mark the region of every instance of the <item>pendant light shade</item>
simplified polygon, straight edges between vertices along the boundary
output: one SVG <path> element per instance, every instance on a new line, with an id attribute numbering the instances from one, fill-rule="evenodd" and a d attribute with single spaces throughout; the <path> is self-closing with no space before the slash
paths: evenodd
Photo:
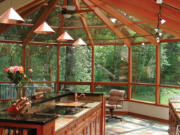
<path id="1" fill-rule="evenodd" d="M 3 13 L 0 17 L 0 23 L 11 24 L 21 23 L 25 21 L 23 19 L 13 8 L 9 8 L 8 10 Z"/>
<path id="2" fill-rule="evenodd" d="M 51 34 L 56 32 L 45 22 L 43 23 L 39 26 L 39 27 L 35 29 L 34 33 L 41 34 Z"/>
<path id="3" fill-rule="evenodd" d="M 83 45 L 88 45 L 80 38 L 78 38 L 73 44 L 74 46 Z"/>
<path id="4" fill-rule="evenodd" d="M 70 41 L 75 40 L 66 32 L 65 32 L 57 38 L 57 41 Z"/>

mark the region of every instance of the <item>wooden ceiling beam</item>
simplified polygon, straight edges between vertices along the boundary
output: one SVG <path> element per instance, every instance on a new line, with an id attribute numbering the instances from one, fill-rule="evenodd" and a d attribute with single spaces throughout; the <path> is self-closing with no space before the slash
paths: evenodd
<path id="1" fill-rule="evenodd" d="M 131 29 L 141 35 L 149 35 L 151 34 L 145 31 L 140 27 L 131 23 L 133 22 L 126 17 L 121 14 L 115 10 L 110 6 L 102 2 L 95 0 L 89 0 L 92 2 L 97 6 L 102 9 L 109 14 L 117 19 Z M 145 37 L 146 39 L 155 45 L 159 45 L 156 41 L 156 39 L 152 36 L 149 36 Z"/>
<path id="2" fill-rule="evenodd" d="M 43 5 L 42 4 L 41 2 L 40 4 L 39 4 L 32 8 L 27 10 L 28 11 L 21 11 L 23 12 L 19 14 L 24 18 L 30 14 L 34 12 Z M 2 24 L 2 26 L 0 28 L 0 34 L 1 34 L 11 27 L 15 25 L 7 24 Z"/>
<path id="3" fill-rule="evenodd" d="M 180 0 L 164 0 L 163 4 L 164 2 L 165 6 L 166 4 L 176 8 L 179 8 L 180 10 Z"/>
<path id="4" fill-rule="evenodd" d="M 130 47 L 131 43 L 129 39 L 125 38 L 126 36 L 121 33 L 114 25 L 100 10 L 101 9 L 99 9 L 92 3 L 87 0 L 83 0 L 83 1 L 89 8 L 93 10 L 96 15 L 109 27 L 112 31 L 113 32 L 118 36 L 116 37 L 122 38 L 123 42 L 129 47 Z"/>
<path id="5" fill-rule="evenodd" d="M 148 0 L 127 0 L 129 1 L 125 0 L 120 0 L 123 1 L 124 1 L 135 6 L 144 10 L 146 10 L 150 12 L 155 13 L 157 15 L 159 11 L 159 6 L 161 6 L 154 1 Z M 168 6 L 165 6 L 165 4 L 162 4 L 161 7 L 161 14 L 162 18 L 165 17 L 171 20 L 175 21 L 180 22 L 180 19 L 176 19 L 179 18 L 180 18 L 180 12 L 177 10 Z"/>
<path id="6" fill-rule="evenodd" d="M 80 14 L 80 19 L 84 29 L 87 35 L 89 41 L 92 47 L 93 45 L 94 47 L 94 42 L 92 38 L 92 36 L 88 28 L 88 25 L 83 14 Z M 78 0 L 73 0 L 74 4 L 75 5 L 77 10 L 80 10 L 80 6 Z"/>
<path id="7" fill-rule="evenodd" d="M 57 4 L 58 0 L 50 0 L 48 6 L 44 9 L 43 13 L 40 17 L 36 22 L 33 27 L 29 32 L 23 42 L 25 43 L 23 44 L 26 44 L 31 40 L 35 33 L 34 32 L 34 31 L 39 25 L 43 23 L 48 16 L 54 8 L 55 5 Z"/>
<path id="8" fill-rule="evenodd" d="M 146 22 L 147 23 L 155 26 L 156 28 L 157 24 L 157 18 L 153 16 L 156 16 L 156 14 L 154 14 L 151 12 L 149 12 L 146 10 L 139 8 L 138 7 L 128 3 L 122 0 L 116 1 L 118 0 L 100 0 L 108 4 L 121 10 L 122 11 L 126 12 L 128 14 L 136 17 L 142 21 Z M 166 23 L 162 25 L 160 25 L 160 28 L 165 31 L 177 37 L 180 37 L 180 32 L 177 31 L 177 26 L 179 26 L 180 24 L 179 25 L 170 24 L 169 20 L 166 20 Z M 179 27 L 178 29 L 180 29 Z M 168 24 L 170 25 L 167 25 Z"/>

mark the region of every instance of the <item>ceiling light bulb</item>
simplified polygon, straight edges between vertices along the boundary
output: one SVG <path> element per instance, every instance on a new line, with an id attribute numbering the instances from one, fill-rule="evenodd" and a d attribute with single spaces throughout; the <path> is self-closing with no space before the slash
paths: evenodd
<path id="1" fill-rule="evenodd" d="M 160 30 L 157 28 L 154 29 L 156 33 L 157 32 Z"/>
<path id="2" fill-rule="evenodd" d="M 163 33 L 159 32 L 159 36 L 162 36 L 162 34 Z"/>
<path id="3" fill-rule="evenodd" d="M 110 18 L 111 22 L 115 23 L 117 20 L 116 18 Z"/>
<path id="4" fill-rule="evenodd" d="M 157 5 L 158 4 L 162 4 L 163 2 L 163 0 L 156 0 Z"/>
<path id="5" fill-rule="evenodd" d="M 145 44 L 143 41 L 142 45 L 144 46 Z"/>
<path id="6" fill-rule="evenodd" d="M 157 43 L 161 42 L 160 41 L 160 38 L 158 36 L 156 39 Z"/>
<path id="7" fill-rule="evenodd" d="M 163 19 L 161 19 L 160 23 L 161 21 L 161 24 L 163 24 L 167 21 Z"/>

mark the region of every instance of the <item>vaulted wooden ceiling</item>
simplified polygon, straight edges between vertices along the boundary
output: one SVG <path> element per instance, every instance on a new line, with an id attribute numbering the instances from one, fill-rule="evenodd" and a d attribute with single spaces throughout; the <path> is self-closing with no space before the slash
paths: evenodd
<path id="1" fill-rule="evenodd" d="M 40 8 L 43 8 L 40 18 L 35 18 L 36 19 L 34 24 L 28 24 L 26 23 L 17 25 L 30 26 L 31 28 L 26 34 L 23 39 L 23 43 L 26 44 L 31 41 L 34 35 L 33 31 L 43 22 L 45 21 L 54 8 L 62 7 L 68 4 L 68 1 L 72 2 L 76 8 L 76 13 L 80 14 L 80 20 L 82 24 L 82 28 L 83 28 L 89 40 L 89 45 L 95 45 L 94 40 L 92 35 L 89 29 L 96 28 L 108 28 L 120 39 L 128 46 L 133 44 L 129 37 L 130 35 L 127 29 L 129 29 L 133 31 L 139 35 L 145 38 L 147 42 L 149 42 L 155 45 L 159 44 L 156 39 L 156 32 L 153 30 L 158 27 L 162 33 L 169 36 L 165 36 L 167 40 L 165 41 L 171 41 L 175 40 L 179 41 L 180 37 L 180 0 L 164 0 L 162 4 L 157 4 L 155 0 L 41 0 L 31 0 L 31 2 L 25 4 L 20 7 L 16 10 L 21 14 L 21 16 L 25 18 Z M 92 12 L 105 24 L 100 26 L 89 26 L 84 16 L 88 12 Z M 64 16 L 60 13 L 60 23 L 59 27 L 55 26 L 52 28 L 59 29 L 59 33 L 62 33 L 65 28 L 64 25 Z M 13 26 L 11 25 L 7 25 L 1 24 L 0 30 L 0 34 L 1 34 Z M 116 18 L 120 22 L 119 26 L 110 21 L 110 17 Z M 164 19 L 166 22 L 163 24 L 160 23 L 160 19 Z M 79 29 L 74 27 L 68 28 L 65 29 Z M 123 26 L 120 30 L 119 28 Z M 0 5 L 1 8 L 1 2 Z"/>

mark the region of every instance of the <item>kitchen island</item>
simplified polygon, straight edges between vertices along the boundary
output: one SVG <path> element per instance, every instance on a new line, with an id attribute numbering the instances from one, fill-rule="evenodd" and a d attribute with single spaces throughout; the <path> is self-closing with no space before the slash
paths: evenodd
<path id="1" fill-rule="evenodd" d="M 85 93 L 84 96 L 79 96 L 82 94 L 78 93 L 78 97 L 75 101 L 75 94 L 67 92 L 64 93 L 46 95 L 44 98 L 37 100 L 33 101 L 30 113 L 20 114 L 12 114 L 5 112 L 1 112 L 0 117 L 0 131 L 7 132 L 16 132 L 17 129 L 19 134 L 28 135 L 34 134 L 41 135 L 96 135 L 104 135 L 105 125 L 105 103 L 103 95 L 99 94 Z"/>

